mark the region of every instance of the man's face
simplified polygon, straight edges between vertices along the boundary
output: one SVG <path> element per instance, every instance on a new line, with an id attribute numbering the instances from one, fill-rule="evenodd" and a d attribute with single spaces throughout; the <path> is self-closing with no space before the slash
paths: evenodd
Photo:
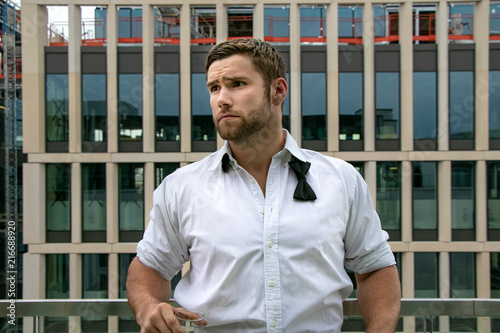
<path id="1" fill-rule="evenodd" d="M 270 99 L 263 78 L 253 65 L 249 57 L 242 55 L 234 55 L 227 58 L 213 62 L 207 73 L 207 85 L 210 95 L 210 101 L 215 127 L 222 138 L 229 141 L 238 142 L 244 142 L 259 133 L 264 134 L 266 129 L 274 122 L 271 107 Z"/>

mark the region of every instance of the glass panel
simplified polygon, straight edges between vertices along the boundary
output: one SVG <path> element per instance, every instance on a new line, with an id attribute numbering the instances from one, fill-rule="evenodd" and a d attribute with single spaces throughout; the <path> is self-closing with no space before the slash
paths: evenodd
<path id="1" fill-rule="evenodd" d="M 69 164 L 46 164 L 46 221 L 47 231 L 70 231 L 70 197 L 71 199 L 70 189 L 71 173 Z"/>
<path id="2" fill-rule="evenodd" d="M 144 228 L 144 166 L 140 163 L 135 163 L 131 164 L 119 164 L 119 171 L 120 175 L 119 194 L 120 206 L 119 225 L 121 231 L 142 231 Z"/>
<path id="3" fill-rule="evenodd" d="M 449 102 L 450 112 L 449 126 L 450 134 L 450 139 L 474 139 L 474 112 L 475 107 L 474 94 L 474 74 L 472 71 L 456 72 L 450 72 L 449 94 L 450 98 Z"/>
<path id="4" fill-rule="evenodd" d="M 155 74 L 155 102 L 156 124 L 156 141 L 180 141 L 179 119 L 180 111 L 179 74 Z"/>
<path id="5" fill-rule="evenodd" d="M 377 165 L 377 213 L 379 214 L 383 229 L 388 230 L 400 230 L 401 210 L 401 181 L 400 162 L 379 162 Z"/>
<path id="6" fill-rule="evenodd" d="M 490 71 L 489 74 L 489 135 L 490 139 L 500 139 L 500 71 Z M 500 26 L 500 15 L 497 20 Z M 498 10 L 500 14 L 500 7 Z M 499 7 L 500 5 L 496 5 Z"/>
<path id="7" fill-rule="evenodd" d="M 135 253 L 131 254 L 119 254 L 119 298 L 127 298 L 126 284 L 128 272 L 128 268 L 132 260 L 136 257 Z"/>
<path id="8" fill-rule="evenodd" d="M 413 72 L 413 123 L 414 139 L 437 139 L 437 72 Z"/>
<path id="9" fill-rule="evenodd" d="M 168 44 L 172 44 L 172 39 L 179 40 L 180 36 L 180 19 L 179 17 L 180 7 L 166 6 L 160 6 L 155 8 L 155 42 L 161 41 L 160 42 Z"/>
<path id="10" fill-rule="evenodd" d="M 103 162 L 98 164 L 82 164 L 82 201 L 83 231 L 102 231 L 106 230 L 106 166 Z"/>
<path id="11" fill-rule="evenodd" d="M 83 287 L 82 294 L 83 298 L 107 298 L 108 292 L 108 254 L 82 254 L 82 289 Z"/>
<path id="12" fill-rule="evenodd" d="M 68 141 L 68 132 L 69 130 L 68 125 L 69 96 L 68 87 L 68 74 L 46 74 L 46 129 L 47 141 L 52 142 Z"/>
<path id="13" fill-rule="evenodd" d="M 191 7 L 191 44 L 208 44 L 216 42 L 216 11 L 215 7 Z"/>
<path id="14" fill-rule="evenodd" d="M 69 298 L 69 254 L 46 254 L 46 299 L 62 299 Z"/>
<path id="15" fill-rule="evenodd" d="M 439 298 L 439 274 L 438 253 L 414 253 L 415 294 L 415 298 Z"/>
<path id="16" fill-rule="evenodd" d="M 289 5 L 264 5 L 264 32 L 265 40 L 271 43 L 276 42 L 281 42 L 288 41 L 289 35 Z"/>
<path id="17" fill-rule="evenodd" d="M 106 74 L 82 74 L 82 141 L 92 141 L 97 142 L 106 141 L 107 129 L 107 110 L 106 87 Z"/>
<path id="18" fill-rule="evenodd" d="M 458 252 L 456 253 L 450 253 L 450 254 L 451 294 L 451 298 L 472 298 L 476 297 L 476 266 L 475 253 Z"/>
<path id="19" fill-rule="evenodd" d="M 167 176 L 176 170 L 180 167 L 180 163 L 155 163 L 155 187 L 158 187 L 166 176 Z"/>
<path id="20" fill-rule="evenodd" d="M 491 270 L 490 274 L 491 286 L 491 298 L 500 298 L 500 253 L 496 252 L 492 253 L 491 254 Z"/>
<path id="21" fill-rule="evenodd" d="M 302 73 L 302 126 L 302 140 L 326 140 L 326 105 L 327 101 L 326 90 L 326 73 Z"/>
<path id="22" fill-rule="evenodd" d="M 119 105 L 118 103 L 120 139 L 122 141 L 138 141 L 142 140 L 143 93 L 142 84 L 142 74 L 119 74 L 118 77 L 119 84 L 118 91 Z"/>
<path id="23" fill-rule="evenodd" d="M 339 140 L 359 140 L 363 139 L 363 73 L 339 73 Z"/>
<path id="24" fill-rule="evenodd" d="M 437 176 L 437 167 L 436 162 L 413 162 L 413 229 L 433 230 L 437 230 L 438 226 L 437 219 L 438 221 Z"/>
<path id="25" fill-rule="evenodd" d="M 492 2 L 494 1 L 490 2 L 490 6 L 489 25 L 490 35 L 498 34 L 500 30 L 500 2 Z"/>
<path id="26" fill-rule="evenodd" d="M 305 37 L 314 38 L 313 42 L 326 42 L 326 24 L 326 6 L 322 5 L 315 5 L 311 6 L 307 5 L 302 5 L 304 6 L 300 6 L 300 28 L 301 32 L 300 36 Z"/>
<path id="27" fill-rule="evenodd" d="M 125 6 L 118 8 L 118 39 L 129 38 L 142 38 L 142 7 Z M 129 42 L 139 43 L 143 40 L 137 39 Z M 127 40 L 121 40 L 124 42 Z"/>
<path id="28" fill-rule="evenodd" d="M 451 3 L 449 6 L 449 10 L 450 18 L 449 23 L 450 33 L 454 35 L 472 35 L 473 27 L 473 20 L 474 6 L 470 4 Z"/>
<path id="29" fill-rule="evenodd" d="M 473 162 L 452 162 L 452 200 L 451 204 L 452 208 L 452 229 L 460 229 L 473 230 L 475 226 L 475 210 L 474 206 L 475 202 L 475 174 Z"/>
<path id="30" fill-rule="evenodd" d="M 400 103 L 400 87 L 399 72 L 380 72 L 376 74 L 376 139 L 399 139 L 399 135 Z"/>
<path id="31" fill-rule="evenodd" d="M 338 6 L 338 32 L 339 38 L 349 38 L 362 37 L 363 31 L 362 18 L 362 14 L 363 6 Z"/>
<path id="32" fill-rule="evenodd" d="M 488 230 L 500 230 L 500 162 L 488 162 L 487 184 L 488 188 L 488 199 L 487 204 L 488 226 Z"/>
<path id="33" fill-rule="evenodd" d="M 193 121 L 192 128 L 192 137 L 193 141 L 211 141 L 216 140 L 216 132 L 213 120 L 212 112 L 210 104 L 210 96 L 206 86 L 206 78 L 204 73 L 193 73 L 192 76 L 192 115 Z"/>
<path id="34" fill-rule="evenodd" d="M 228 37 L 235 37 L 239 38 L 252 37 L 253 35 L 253 6 L 239 6 L 237 7 L 231 6 L 227 7 L 228 23 Z"/>

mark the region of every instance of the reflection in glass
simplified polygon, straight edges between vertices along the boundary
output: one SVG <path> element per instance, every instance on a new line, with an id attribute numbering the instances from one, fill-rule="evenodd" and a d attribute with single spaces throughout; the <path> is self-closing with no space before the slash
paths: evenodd
<path id="1" fill-rule="evenodd" d="M 456 72 L 450 72 L 449 93 L 449 105 L 450 111 L 449 118 L 449 123 L 450 139 L 474 139 L 474 115 L 475 111 L 474 88 L 474 73 L 471 71 Z"/>
<path id="2" fill-rule="evenodd" d="M 108 254 L 82 254 L 82 298 L 88 298 L 95 299 L 108 297 Z M 82 332 L 96 332 L 103 331 L 107 332 L 107 317 L 95 314 L 94 316 L 82 317 Z"/>
<path id="3" fill-rule="evenodd" d="M 327 101 L 326 92 L 326 73 L 302 73 L 302 137 L 303 140 L 326 140 L 326 105 Z"/>
<path id="4" fill-rule="evenodd" d="M 106 141 L 107 115 L 106 82 L 106 74 L 82 74 L 82 140 L 85 141 L 97 142 Z"/>
<path id="5" fill-rule="evenodd" d="M 311 6 L 307 5 L 301 5 L 300 8 L 300 37 L 326 38 L 326 16 L 326 6 L 320 5 L 315 5 Z"/>
<path id="6" fill-rule="evenodd" d="M 488 230 L 500 230 L 500 162 L 487 162 L 487 183 L 488 189 L 487 200 L 487 208 Z"/>
<path id="7" fill-rule="evenodd" d="M 438 253 L 428 252 L 430 253 L 417 253 L 414 254 L 415 294 L 415 298 L 439 298 L 439 276 Z"/>
<path id="8" fill-rule="evenodd" d="M 474 230 L 475 226 L 475 174 L 473 162 L 452 162 L 452 200 L 451 204 L 452 212 L 451 218 L 452 222 L 452 229 L 470 230 Z"/>
<path id="9" fill-rule="evenodd" d="M 106 230 L 106 165 L 103 163 L 94 163 L 92 164 L 82 164 L 82 205 L 83 231 L 102 231 Z"/>
<path id="10" fill-rule="evenodd" d="M 46 254 L 46 299 L 60 299 L 69 298 L 69 254 Z"/>
<path id="11" fill-rule="evenodd" d="M 452 298 L 472 298 L 476 297 L 476 266 L 475 253 L 460 252 L 450 253 L 450 254 L 451 292 L 450 294 Z"/>
<path id="12" fill-rule="evenodd" d="M 400 162 L 378 162 L 377 165 L 377 209 L 376 209 L 381 221 L 383 230 L 400 230 L 401 210 L 401 179 Z"/>
<path id="13" fill-rule="evenodd" d="M 119 174 L 120 178 L 119 189 L 119 225 L 120 231 L 142 231 L 144 228 L 144 165 L 141 163 L 124 163 L 119 165 Z"/>
<path id="14" fill-rule="evenodd" d="M 264 5 L 264 32 L 265 40 L 270 42 L 270 43 L 283 41 L 285 40 L 279 38 L 289 38 L 289 5 Z"/>
<path id="15" fill-rule="evenodd" d="M 180 104 L 179 79 L 179 74 L 155 74 L 155 102 L 156 124 L 156 141 L 180 141 L 180 136 L 179 124 Z"/>
<path id="16" fill-rule="evenodd" d="M 339 73 L 339 140 L 359 140 L 363 139 L 363 73 Z"/>
<path id="17" fill-rule="evenodd" d="M 70 191 L 71 173 L 69 164 L 46 164 L 46 223 L 47 231 L 70 231 L 70 226 L 71 222 L 70 215 L 71 195 Z"/>
<path id="18" fill-rule="evenodd" d="M 419 230 L 437 230 L 438 226 L 438 221 L 437 177 L 437 166 L 436 162 L 413 162 L 413 228 Z"/>
<path id="19" fill-rule="evenodd" d="M 362 14 L 363 6 L 338 6 L 338 34 L 340 38 L 349 38 L 362 37 L 363 31 L 362 18 Z"/>
<path id="20" fill-rule="evenodd" d="M 46 131 L 47 141 L 54 142 L 68 141 L 68 133 L 69 129 L 68 120 L 69 101 L 68 82 L 68 74 L 46 74 L 46 123 Z"/>
<path id="21" fill-rule="evenodd" d="M 490 139 L 500 139 L 500 71 L 490 71 L 489 74 L 489 135 Z M 497 20 L 500 24 L 500 19 Z M 500 7 L 500 5 L 496 6 Z"/>
<path id="22" fill-rule="evenodd" d="M 192 92 L 191 96 L 192 116 L 193 121 L 192 124 L 192 137 L 193 141 L 211 141 L 216 140 L 216 133 L 212 115 L 212 111 L 210 105 L 210 96 L 206 86 L 206 79 L 204 73 L 192 73 Z"/>
<path id="23" fill-rule="evenodd" d="M 413 72 L 413 126 L 414 138 L 415 140 L 426 139 L 437 139 L 437 72 Z"/>
<path id="24" fill-rule="evenodd" d="M 118 105 L 120 140 L 123 141 L 138 141 L 142 140 L 142 130 L 143 101 L 142 74 L 118 74 L 118 97 L 119 101 Z"/>
<path id="25" fill-rule="evenodd" d="M 400 116 L 400 87 L 399 72 L 378 72 L 376 75 L 376 82 L 375 84 L 376 94 L 375 98 L 376 102 L 376 139 L 399 139 L 399 130 L 400 126 L 399 122 Z"/>
<path id="26" fill-rule="evenodd" d="M 166 176 L 167 176 L 176 170 L 180 167 L 180 163 L 155 163 L 155 187 L 158 187 Z"/>

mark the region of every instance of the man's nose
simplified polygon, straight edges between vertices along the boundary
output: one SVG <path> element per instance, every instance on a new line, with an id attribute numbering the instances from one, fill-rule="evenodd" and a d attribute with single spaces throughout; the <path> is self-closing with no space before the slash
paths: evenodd
<path id="1" fill-rule="evenodd" d="M 231 97 L 229 89 L 222 87 L 219 92 L 219 93 L 217 97 L 217 105 L 220 107 L 224 107 L 231 106 L 232 102 L 231 101 Z"/>

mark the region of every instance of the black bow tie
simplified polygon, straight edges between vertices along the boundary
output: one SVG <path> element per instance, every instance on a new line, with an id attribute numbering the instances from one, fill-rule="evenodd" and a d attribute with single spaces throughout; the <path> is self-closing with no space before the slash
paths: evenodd
<path id="1" fill-rule="evenodd" d="M 307 182 L 305 176 L 309 170 L 311 163 L 309 162 L 304 162 L 294 158 L 288 163 L 290 167 L 295 173 L 298 180 L 298 183 L 294 193 L 294 198 L 300 200 L 316 200 L 317 198 L 313 190 Z"/>

